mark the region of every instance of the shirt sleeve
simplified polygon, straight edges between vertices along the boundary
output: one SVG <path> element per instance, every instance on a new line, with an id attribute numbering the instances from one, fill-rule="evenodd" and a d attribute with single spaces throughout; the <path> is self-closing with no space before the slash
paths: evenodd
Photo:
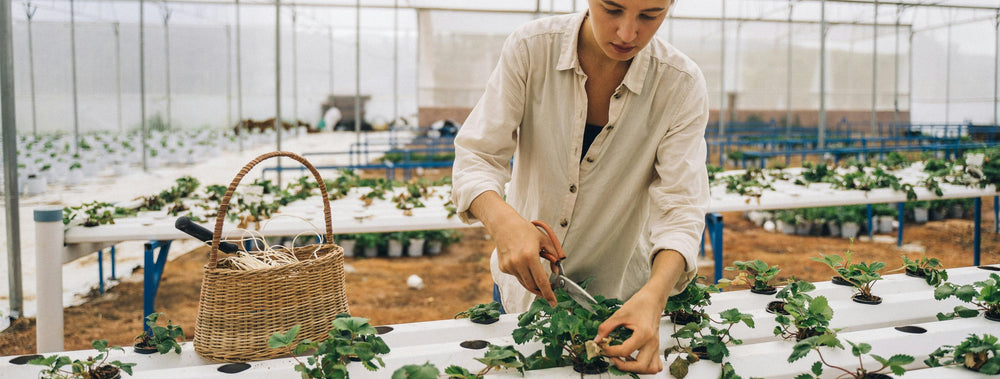
<path id="1" fill-rule="evenodd" d="M 706 163 L 707 150 L 704 135 L 709 113 L 705 81 L 699 72 L 688 92 L 685 100 L 678 105 L 673 117 L 669 117 L 670 127 L 658 145 L 655 167 L 656 177 L 649 189 L 651 201 L 650 229 L 652 246 L 651 255 L 664 249 L 679 251 L 686 261 L 685 272 L 672 291 L 672 295 L 680 292 L 697 274 L 697 257 L 705 221 L 705 216 L 710 199 Z"/>
<path id="2" fill-rule="evenodd" d="M 515 31 L 505 42 L 497 65 L 489 79 L 483 95 L 455 137 L 455 160 L 453 168 L 452 200 L 456 206 L 458 215 L 464 223 L 472 223 L 477 221 L 469 210 L 472 201 L 483 192 L 494 191 L 505 197 L 504 185 L 510 180 L 511 172 L 510 162 L 516 148 L 517 132 L 524 113 L 527 71 L 526 46 L 523 39 L 519 38 Z"/>

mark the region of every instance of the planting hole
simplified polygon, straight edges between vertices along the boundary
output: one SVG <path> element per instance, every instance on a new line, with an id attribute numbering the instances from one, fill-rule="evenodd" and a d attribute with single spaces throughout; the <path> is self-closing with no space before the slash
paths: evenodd
<path id="1" fill-rule="evenodd" d="M 11 359 L 9 362 L 12 364 L 19 365 L 23 365 L 34 359 L 40 358 L 44 358 L 43 357 L 42 355 L 23 355 L 25 356 L 21 356 Z"/>
<path id="2" fill-rule="evenodd" d="M 468 341 L 464 341 L 460 343 L 460 346 L 467 349 L 472 349 L 476 350 L 486 348 L 489 344 L 488 342 L 481 340 L 470 340 Z"/>
<path id="3" fill-rule="evenodd" d="M 378 334 L 380 335 L 385 334 L 392 331 L 393 329 L 392 327 L 388 326 L 376 326 L 375 328 Z"/>
<path id="4" fill-rule="evenodd" d="M 984 270 L 995 271 L 1000 271 L 1000 267 L 990 266 L 979 266 L 977 267 Z"/>
<path id="5" fill-rule="evenodd" d="M 895 329 L 902 332 L 907 333 L 920 334 L 925 333 L 928 331 L 926 329 L 921 327 L 915 326 L 901 326 L 893 328 Z"/>
<path id="6" fill-rule="evenodd" d="M 231 364 L 226 364 L 219 367 L 218 370 L 220 372 L 230 374 L 234 374 L 239 373 L 248 369 L 252 366 L 246 363 L 229 363 Z"/>

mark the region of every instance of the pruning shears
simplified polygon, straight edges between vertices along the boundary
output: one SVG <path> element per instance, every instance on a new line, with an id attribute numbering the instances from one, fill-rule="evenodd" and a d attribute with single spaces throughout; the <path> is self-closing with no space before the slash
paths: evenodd
<path id="1" fill-rule="evenodd" d="M 552 271 L 549 280 L 553 290 L 558 288 L 562 289 L 575 301 L 588 311 L 593 312 L 592 304 L 598 303 L 586 290 L 565 275 L 561 262 L 567 257 L 555 233 L 551 227 L 543 221 L 539 220 L 534 220 L 532 224 L 542 229 L 549 238 L 554 246 L 554 252 L 549 252 L 543 248 L 540 252 L 540 256 L 550 262 Z"/>

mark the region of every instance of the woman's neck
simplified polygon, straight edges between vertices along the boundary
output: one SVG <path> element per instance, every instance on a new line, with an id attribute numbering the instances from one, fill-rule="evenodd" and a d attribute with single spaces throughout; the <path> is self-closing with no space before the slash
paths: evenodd
<path id="1" fill-rule="evenodd" d="M 612 59 L 606 55 L 599 45 L 593 33 L 591 22 L 591 18 L 588 13 L 584 19 L 579 32 L 577 50 L 578 58 L 585 69 L 590 68 L 595 68 L 601 70 L 627 70 L 631 61 L 619 61 Z"/>

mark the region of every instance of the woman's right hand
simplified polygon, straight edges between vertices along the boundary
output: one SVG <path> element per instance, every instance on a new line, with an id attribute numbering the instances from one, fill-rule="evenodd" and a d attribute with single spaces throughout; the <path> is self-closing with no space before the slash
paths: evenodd
<path id="1" fill-rule="evenodd" d="M 539 253 L 543 250 L 550 251 L 555 251 L 552 241 L 534 225 L 521 217 L 517 216 L 506 219 L 498 223 L 491 232 L 496 242 L 499 267 L 502 272 L 515 276 L 524 288 L 530 292 L 546 299 L 554 306 L 556 301 L 549 279 L 549 273 L 544 270 Z"/>
<path id="2" fill-rule="evenodd" d="M 556 302 L 549 280 L 549 274 L 544 270 L 539 253 L 544 249 L 548 251 L 555 251 L 554 246 L 546 234 L 521 216 L 494 191 L 486 191 L 475 198 L 469 208 L 472 214 L 484 224 L 496 243 L 499 267 L 502 272 L 514 276 L 527 291 L 546 299 L 554 306 Z"/>

